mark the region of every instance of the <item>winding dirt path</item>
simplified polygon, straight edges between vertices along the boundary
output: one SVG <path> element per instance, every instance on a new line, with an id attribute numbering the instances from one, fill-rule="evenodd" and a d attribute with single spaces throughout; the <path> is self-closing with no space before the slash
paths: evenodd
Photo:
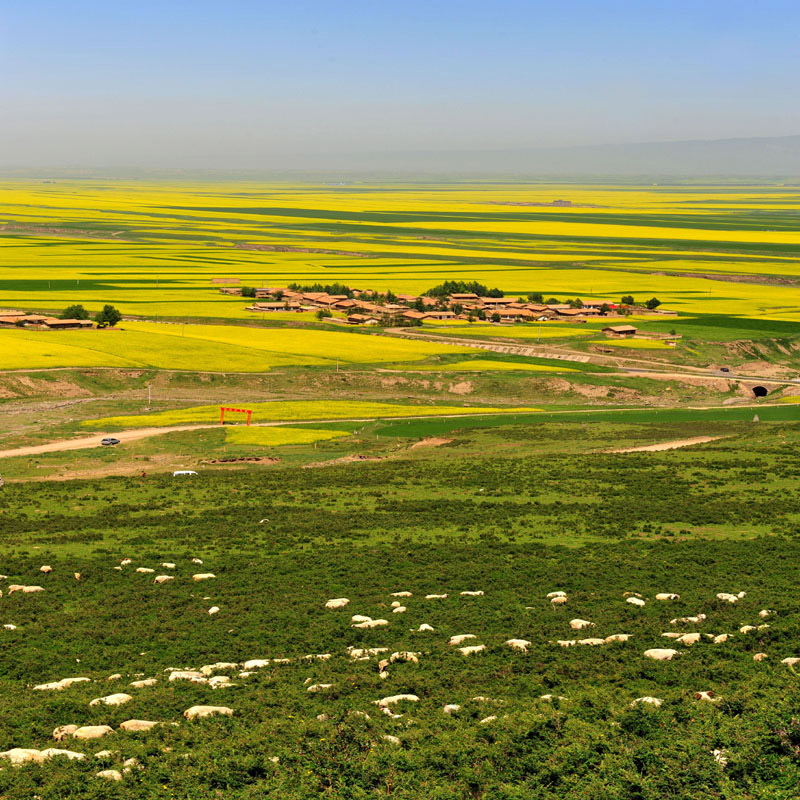
<path id="1" fill-rule="evenodd" d="M 723 436 L 699 436 L 680 440 L 676 440 L 648 445 L 608 450 L 604 452 L 611 453 L 656 452 L 680 448 L 715 441 L 726 437 Z"/>

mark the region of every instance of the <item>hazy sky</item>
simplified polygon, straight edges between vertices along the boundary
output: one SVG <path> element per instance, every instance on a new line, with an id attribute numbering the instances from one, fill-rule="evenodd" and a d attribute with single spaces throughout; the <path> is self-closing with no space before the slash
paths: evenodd
<path id="1" fill-rule="evenodd" d="M 26 0 L 7 4 L 0 18 L 0 165 L 64 165 L 214 167 L 280 166 L 283 154 L 369 151 L 503 148 L 799 134 L 800 0 L 402 0 L 213 0 L 110 0 Z"/>

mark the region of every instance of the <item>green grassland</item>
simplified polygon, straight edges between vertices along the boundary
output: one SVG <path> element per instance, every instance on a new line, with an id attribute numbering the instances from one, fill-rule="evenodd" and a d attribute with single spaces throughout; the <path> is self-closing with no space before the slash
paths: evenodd
<path id="1" fill-rule="evenodd" d="M 0 491 L 0 556 L 8 583 L 42 584 L 40 595 L 3 594 L 0 615 L 18 628 L 0 631 L 1 748 L 62 746 L 88 754 L 86 760 L 0 769 L 0 792 L 11 800 L 26 798 L 248 798 L 276 797 L 597 798 L 794 798 L 799 774 L 795 671 L 779 662 L 797 652 L 798 473 L 794 456 L 800 435 L 794 423 L 673 422 L 617 424 L 576 423 L 475 430 L 453 444 L 388 460 L 305 469 L 287 463 L 235 472 L 209 468 L 189 480 L 156 475 L 88 481 L 7 484 Z M 255 658 L 289 658 L 240 678 L 237 670 L 216 669 L 237 685 L 223 690 L 168 678 L 165 669 Z M 143 734 L 114 733 L 100 740 L 52 742 L 52 730 L 65 723 L 118 725 L 130 717 L 168 723 Z M 610 445 L 694 436 L 700 431 L 729 438 L 688 450 L 623 456 L 603 453 Z M 733 634 L 727 643 L 681 646 L 661 637 L 673 617 L 702 612 L 709 616 L 697 631 Z M 347 655 L 350 646 L 419 652 L 419 663 L 393 663 L 382 681 L 375 658 L 358 662 Z M 234 717 L 186 722 L 182 711 L 196 704 L 229 705 Z M 555 640 L 631 633 L 625 644 L 560 648 Z M 113 785 L 92 776 L 131 757 L 142 765 Z M 447 644 L 450 635 L 472 633 L 486 651 L 466 657 Z M 75 675 L 93 679 L 61 692 L 33 692 L 32 685 Z M 176 562 L 173 581 L 158 587 L 137 566 L 157 569 L 162 561 Z M 420 700 L 396 705 L 397 720 L 383 714 L 373 701 L 406 692 Z M 359 613 L 388 619 L 389 625 L 372 630 L 351 629 L 350 615 Z M 134 698 L 122 707 L 88 706 L 91 699 L 122 690 Z M 650 662 L 641 655 L 650 647 L 675 647 L 681 654 L 672 662 Z M 410 591 L 405 614 L 391 614 L 391 591 Z M 557 588 L 568 592 L 569 604 L 554 611 L 544 596 Z M 775 609 L 766 629 L 739 634 L 742 624 L 762 624 L 762 608 Z M 573 632 L 567 622 L 576 616 L 596 623 L 591 632 Z M 623 602 L 627 591 L 643 593 L 648 604 L 639 610 Z M 748 592 L 736 606 L 715 599 L 719 591 Z M 351 598 L 344 612 L 323 608 L 330 597 Z M 526 654 L 503 645 L 511 637 L 532 642 Z M 652 598 L 659 591 L 679 592 L 681 600 L 662 604 Z M 643 695 L 663 699 L 662 708 L 630 704 Z M 217 578 L 197 585 L 190 577 L 195 571 L 212 571 Z M 151 687 L 130 688 L 137 676 L 157 678 Z M 716 692 L 716 703 L 697 701 L 695 691 Z M 414 633 L 421 622 L 433 625 L 434 633 Z M 424 600 L 427 593 L 448 593 L 447 600 Z M 448 702 L 462 706 L 458 714 L 443 713 Z M 726 767 L 715 761 L 713 750 L 724 750 Z M 135 560 L 121 571 L 113 569 L 125 556 Z M 309 693 L 308 685 L 324 683 L 331 688 Z M 91 754 L 111 749 L 107 763 Z M 302 658 L 329 652 L 329 660 Z"/>

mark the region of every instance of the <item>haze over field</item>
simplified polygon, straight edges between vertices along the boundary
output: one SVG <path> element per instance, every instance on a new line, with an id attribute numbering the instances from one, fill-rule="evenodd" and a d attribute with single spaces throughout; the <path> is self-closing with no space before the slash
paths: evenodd
<path id="1" fill-rule="evenodd" d="M 69 167 L 248 170 L 305 169 L 492 174 L 711 174 L 791 176 L 800 175 L 797 138 L 800 128 L 800 107 L 796 102 L 800 5 L 788 0 L 755 3 L 743 0 L 674 0 L 668 4 L 578 0 L 560 3 L 466 0 L 462 2 L 332 3 L 310 0 L 289 4 L 235 0 L 222 6 L 208 0 L 111 4 L 81 0 L 68 5 L 46 0 L 9 7 L 0 30 L 0 65 L 8 78 L 1 91 L 0 168 Z"/>

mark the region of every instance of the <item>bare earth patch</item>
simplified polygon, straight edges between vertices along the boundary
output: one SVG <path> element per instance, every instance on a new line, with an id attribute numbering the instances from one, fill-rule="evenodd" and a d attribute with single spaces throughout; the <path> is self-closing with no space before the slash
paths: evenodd
<path id="1" fill-rule="evenodd" d="M 381 457 L 372 457 L 356 454 L 345 456 L 322 462 L 315 462 L 303 465 L 303 469 L 313 468 L 333 466 L 343 464 L 381 461 L 385 459 Z"/>
<path id="2" fill-rule="evenodd" d="M 654 452 L 675 449 L 713 441 L 726 437 L 722 436 L 700 436 L 691 438 L 671 441 L 641 446 L 608 450 L 604 451 L 610 453 Z"/>
<path id="3" fill-rule="evenodd" d="M 410 449 L 414 449 L 422 447 L 436 447 L 451 443 L 453 439 L 433 437 L 429 437 L 422 440 L 411 445 Z"/>

